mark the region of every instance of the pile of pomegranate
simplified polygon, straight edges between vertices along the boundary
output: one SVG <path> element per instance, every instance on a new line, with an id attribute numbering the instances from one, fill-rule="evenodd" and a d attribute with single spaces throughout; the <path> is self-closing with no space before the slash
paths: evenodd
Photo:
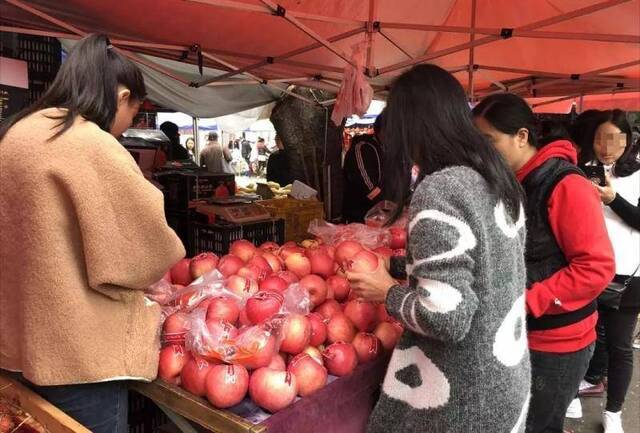
<path id="1" fill-rule="evenodd" d="M 363 302 L 352 296 L 349 281 L 341 275 L 343 271 L 374 272 L 379 264 L 379 256 L 392 256 L 393 250 L 388 246 L 369 250 L 356 241 L 344 241 L 332 247 L 315 240 L 304 241 L 299 245 L 290 241 L 282 246 L 269 242 L 257 247 L 247 240 L 239 240 L 232 244 L 229 254 L 219 259 L 214 253 L 203 253 L 191 259 L 183 259 L 172 268 L 148 295 L 165 307 L 158 377 L 210 401 L 215 408 L 228 408 L 239 404 L 247 395 L 264 410 L 274 413 L 292 404 L 297 396 L 305 397 L 325 387 L 329 375 L 342 376 L 351 374 L 358 364 L 374 360 L 384 352 L 394 348 L 403 330 L 401 325 L 387 314 L 384 305 Z M 393 248 L 404 248 L 404 237 L 400 235 Z"/>

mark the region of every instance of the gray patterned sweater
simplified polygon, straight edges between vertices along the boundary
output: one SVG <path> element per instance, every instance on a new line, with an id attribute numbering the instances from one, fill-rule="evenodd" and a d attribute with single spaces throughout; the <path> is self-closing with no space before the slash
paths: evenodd
<path id="1" fill-rule="evenodd" d="M 410 283 L 408 287 L 396 286 L 390 290 L 386 302 L 388 311 L 404 324 L 405 331 L 393 354 L 384 382 L 380 399 L 369 422 L 368 433 L 461 433 L 518 433 L 524 431 L 530 388 L 530 370 L 525 323 L 524 210 L 517 222 L 512 221 L 500 199 L 489 192 L 487 183 L 478 173 L 469 168 L 456 167 L 446 169 L 425 178 L 414 194 L 410 208 L 407 267 Z"/>

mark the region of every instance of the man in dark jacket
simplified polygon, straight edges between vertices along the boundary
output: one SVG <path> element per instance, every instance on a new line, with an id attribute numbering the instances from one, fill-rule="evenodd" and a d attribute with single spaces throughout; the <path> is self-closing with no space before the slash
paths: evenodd
<path id="1" fill-rule="evenodd" d="M 266 176 L 268 181 L 276 182 L 282 186 L 285 186 L 293 182 L 289 166 L 287 152 L 282 141 L 279 136 L 276 135 L 275 140 L 277 147 L 277 151 L 269 156 L 267 164 L 267 172 Z"/>
<path id="2" fill-rule="evenodd" d="M 382 185 L 383 151 L 380 138 L 382 130 L 383 114 L 381 113 L 377 118 L 374 125 L 374 135 L 362 135 L 354 137 L 350 148 L 345 157 L 343 167 L 344 189 L 342 217 L 345 223 L 362 223 L 367 212 L 382 199 Z"/>
<path id="3" fill-rule="evenodd" d="M 161 123 L 160 128 L 164 134 L 168 137 L 171 143 L 168 154 L 168 160 L 186 160 L 190 159 L 187 149 L 180 144 L 180 139 L 179 128 L 175 123 L 168 121 Z"/>

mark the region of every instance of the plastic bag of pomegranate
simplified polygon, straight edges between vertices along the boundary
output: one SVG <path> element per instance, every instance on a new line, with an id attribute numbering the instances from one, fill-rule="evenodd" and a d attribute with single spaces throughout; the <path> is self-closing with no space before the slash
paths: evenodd
<path id="1" fill-rule="evenodd" d="M 297 314 L 306 315 L 310 313 L 312 307 L 310 297 L 308 290 L 298 284 L 291 284 L 283 295 L 283 304 L 281 310 L 281 314 Z"/>
<path id="2" fill-rule="evenodd" d="M 386 226 L 394 212 L 398 209 L 396 204 L 390 201 L 385 200 L 378 203 L 369 210 L 365 216 L 365 224 L 370 227 L 378 228 L 382 228 Z"/>
<path id="3" fill-rule="evenodd" d="M 244 299 L 227 289 L 224 278 L 220 274 L 220 279 L 210 279 L 197 283 L 193 283 L 186 287 L 174 293 L 166 305 L 178 307 L 181 311 L 192 311 L 204 301 L 209 298 L 222 297 L 227 297 L 236 301 L 240 307 L 243 305 Z"/>
<path id="4" fill-rule="evenodd" d="M 325 244 L 334 245 L 346 240 L 351 240 L 359 242 L 364 246 L 370 249 L 374 249 L 381 246 L 388 246 L 390 242 L 391 236 L 388 230 L 384 228 L 372 227 L 362 224 L 335 225 L 322 220 L 316 219 L 310 222 L 308 232 L 320 238 Z"/>
<path id="5" fill-rule="evenodd" d="M 167 305 L 172 298 L 176 291 L 178 290 L 175 286 L 163 279 L 153 284 L 145 290 L 145 295 L 148 299 L 161 305 Z"/>

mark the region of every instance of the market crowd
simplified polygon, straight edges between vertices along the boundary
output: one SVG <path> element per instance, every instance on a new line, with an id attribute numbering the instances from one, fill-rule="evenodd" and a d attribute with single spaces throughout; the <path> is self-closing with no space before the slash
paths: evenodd
<path id="1" fill-rule="evenodd" d="M 345 159 L 345 177 L 351 185 L 347 221 L 361 221 L 367 209 L 384 197 L 408 208 L 407 284 L 396 281 L 382 265 L 372 274 L 347 273 L 354 291 L 363 300 L 385 303 L 387 309 L 406 329 L 392 356 L 380 397 L 369 422 L 368 432 L 562 432 L 567 409 L 580 393 L 608 390 L 603 422 L 606 433 L 622 433 L 621 414 L 632 373 L 632 338 L 640 307 L 640 160 L 627 115 L 619 110 L 583 112 L 571 125 L 538 122 L 527 102 L 509 93 L 491 95 L 470 109 L 464 89 L 451 74 L 434 65 L 419 65 L 398 77 L 373 136 L 355 139 Z M 161 193 L 145 180 L 132 158 L 115 139 L 130 125 L 146 93 L 140 69 L 113 49 L 105 36 L 90 35 L 75 45 L 43 99 L 2 124 L 0 131 L 0 264 L 0 366 L 95 432 L 126 432 L 127 389 L 122 380 L 151 380 L 156 376 L 158 306 L 147 304 L 143 291 L 186 253 L 179 239 L 166 223 Z M 227 153 L 219 146 L 200 156 L 206 166 L 222 163 Z M 30 142 L 32 158 L 24 158 L 24 142 Z"/>

